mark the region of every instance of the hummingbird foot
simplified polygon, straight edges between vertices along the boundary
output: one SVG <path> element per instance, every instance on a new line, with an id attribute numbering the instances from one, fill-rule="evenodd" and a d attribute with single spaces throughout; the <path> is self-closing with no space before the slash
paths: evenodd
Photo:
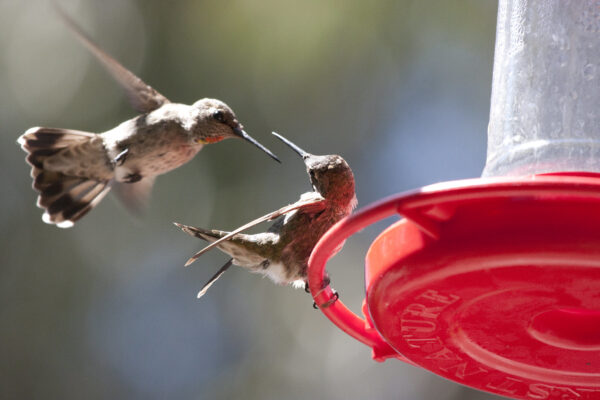
<path id="1" fill-rule="evenodd" d="M 326 287 L 330 285 L 330 278 L 328 274 L 325 274 L 321 286 L 321 290 L 325 289 Z M 310 289 L 308 281 L 305 281 L 304 284 L 304 290 L 306 293 L 310 293 Z"/>
<path id="2" fill-rule="evenodd" d="M 112 161 L 114 167 L 118 166 L 122 166 L 126 160 L 129 150 L 130 149 L 125 149 L 116 156 Z"/>
<path id="3" fill-rule="evenodd" d="M 325 275 L 323 278 L 322 284 L 321 286 L 321 290 L 325 289 L 328 285 L 329 286 L 331 281 L 329 276 L 326 272 Z"/>
<path id="4" fill-rule="evenodd" d="M 124 177 L 124 182 L 127 183 L 132 183 L 139 182 L 142 178 L 142 176 L 138 173 L 130 173 Z"/>
<path id="5" fill-rule="evenodd" d="M 329 307 L 336 302 L 339 298 L 339 293 L 332 288 L 333 294 L 331 298 L 324 303 L 319 306 L 314 301 L 313 304 L 313 308 L 317 309 L 321 308 L 325 308 Z M 317 294 L 317 296 L 328 287 L 330 286 L 330 282 L 331 282 L 329 275 L 326 273 L 324 277 L 322 282 L 320 291 Z"/>
<path id="6" fill-rule="evenodd" d="M 334 304 L 339 298 L 339 294 L 337 291 L 333 291 L 333 296 L 327 301 L 319 306 L 315 303 L 317 302 L 313 302 L 313 308 L 316 309 L 323 308 L 327 308 Z"/>

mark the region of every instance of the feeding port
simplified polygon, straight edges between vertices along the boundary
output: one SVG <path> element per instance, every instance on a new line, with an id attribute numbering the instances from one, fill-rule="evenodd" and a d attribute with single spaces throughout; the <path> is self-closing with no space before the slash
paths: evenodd
<path id="1" fill-rule="evenodd" d="M 334 226 L 316 246 L 309 263 L 309 285 L 317 306 L 342 330 L 371 347 L 376 361 L 395 357 L 459 383 L 512 398 L 525 399 L 600 399 L 600 174 L 600 0 L 547 1 L 543 0 L 500 0 L 499 7 L 488 142 L 488 155 L 482 178 L 434 184 L 372 204 Z M 362 318 L 348 310 L 329 287 L 321 291 L 326 262 L 347 237 L 378 220 L 398 214 L 405 218 L 386 229 L 372 244 L 365 259 L 365 298 Z"/>

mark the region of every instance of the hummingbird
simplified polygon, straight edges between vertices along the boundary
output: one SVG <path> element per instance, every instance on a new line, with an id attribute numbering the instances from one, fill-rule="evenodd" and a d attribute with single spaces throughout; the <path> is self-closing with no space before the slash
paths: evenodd
<path id="1" fill-rule="evenodd" d="M 354 177 L 351 169 L 345 160 L 339 155 L 312 155 L 285 138 L 274 132 L 272 133 L 286 144 L 303 159 L 313 190 L 301 195 L 297 202 L 283 207 L 248 223 L 231 232 L 207 229 L 174 223 L 186 233 L 212 243 L 187 260 L 186 267 L 207 251 L 216 246 L 232 258 L 209 279 L 198 294 L 198 298 L 202 297 L 213 283 L 233 264 L 237 265 L 253 273 L 263 274 L 279 285 L 291 284 L 295 287 L 307 287 L 307 266 L 309 257 L 318 240 L 337 222 L 350 214 L 357 204 Z M 271 220 L 275 220 L 266 232 L 254 234 L 241 233 L 259 223 Z"/>
<path id="2" fill-rule="evenodd" d="M 132 107 L 140 114 L 103 133 L 93 133 L 70 129 L 35 127 L 28 130 L 17 139 L 23 150 L 28 153 L 26 160 L 30 164 L 33 187 L 39 194 L 37 206 L 44 209 L 43 221 L 64 228 L 70 227 L 99 203 L 112 188 L 129 211 L 137 212 L 145 205 L 157 176 L 170 171 L 188 162 L 206 145 L 230 138 L 241 138 L 251 143 L 279 162 L 274 154 L 246 133 L 233 111 L 228 105 L 217 99 L 203 98 L 190 105 L 173 103 L 126 68 L 98 46 L 68 15 L 55 4 L 66 24 L 107 70 L 125 91 Z"/>

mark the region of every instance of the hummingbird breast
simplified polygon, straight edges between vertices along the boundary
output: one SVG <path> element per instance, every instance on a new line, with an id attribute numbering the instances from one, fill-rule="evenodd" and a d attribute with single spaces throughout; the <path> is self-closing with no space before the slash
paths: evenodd
<path id="1" fill-rule="evenodd" d="M 344 217 L 350 213 L 343 210 L 337 210 L 330 207 L 317 214 L 307 214 L 300 212 L 294 212 L 285 218 L 283 225 L 280 232 L 280 241 L 287 244 L 282 247 L 280 258 L 281 264 L 285 266 L 285 279 L 288 283 L 300 280 L 306 280 L 308 264 L 308 260 L 314 247 L 319 240 L 333 225 Z"/>
<path id="2" fill-rule="evenodd" d="M 164 118 L 150 118 L 151 114 L 143 115 L 125 122 L 110 131 L 103 133 L 104 144 L 110 159 L 115 159 L 120 154 L 125 153 L 121 162 L 116 163 L 115 174 L 117 181 L 124 181 L 129 176 L 150 177 L 166 173 L 190 161 L 202 148 L 202 144 L 193 142 L 187 129 L 181 124 L 179 119 L 171 115 Z"/>

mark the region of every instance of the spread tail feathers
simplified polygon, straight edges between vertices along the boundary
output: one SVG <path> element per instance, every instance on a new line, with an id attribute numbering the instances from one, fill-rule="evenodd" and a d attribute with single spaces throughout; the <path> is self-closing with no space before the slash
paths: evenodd
<path id="1" fill-rule="evenodd" d="M 181 224 L 175 222 L 174 224 L 181 229 L 186 233 L 192 236 L 211 242 L 227 234 L 227 232 L 220 231 L 216 230 L 209 230 Z M 215 281 L 219 279 L 232 264 L 233 262 L 233 258 L 231 258 L 207 281 L 197 295 L 198 299 L 202 297 L 215 282 Z"/>
<path id="2" fill-rule="evenodd" d="M 273 233 L 265 233 L 249 235 L 239 233 L 232 236 L 228 232 L 217 230 L 211 230 L 175 223 L 173 223 L 189 235 L 197 237 L 212 243 L 218 241 L 223 238 L 227 237 L 227 240 L 221 241 L 217 246 L 220 250 L 233 258 L 233 263 L 242 267 L 251 268 L 263 264 L 268 257 L 269 249 L 278 241 L 278 235 Z M 192 257 L 186 262 L 185 266 L 190 265 L 196 258 Z"/>
<path id="3" fill-rule="evenodd" d="M 33 188 L 39 192 L 37 205 L 45 210 L 42 218 L 44 222 L 63 228 L 72 227 L 73 223 L 82 217 L 94 207 L 107 193 L 110 189 L 109 181 L 100 181 L 78 176 L 72 176 L 45 168 L 45 160 L 72 146 L 81 144 L 96 136 L 91 133 L 64 129 L 44 128 L 31 128 L 18 139 L 19 144 L 28 153 L 27 162 L 32 166 L 31 175 L 34 179 Z"/>

